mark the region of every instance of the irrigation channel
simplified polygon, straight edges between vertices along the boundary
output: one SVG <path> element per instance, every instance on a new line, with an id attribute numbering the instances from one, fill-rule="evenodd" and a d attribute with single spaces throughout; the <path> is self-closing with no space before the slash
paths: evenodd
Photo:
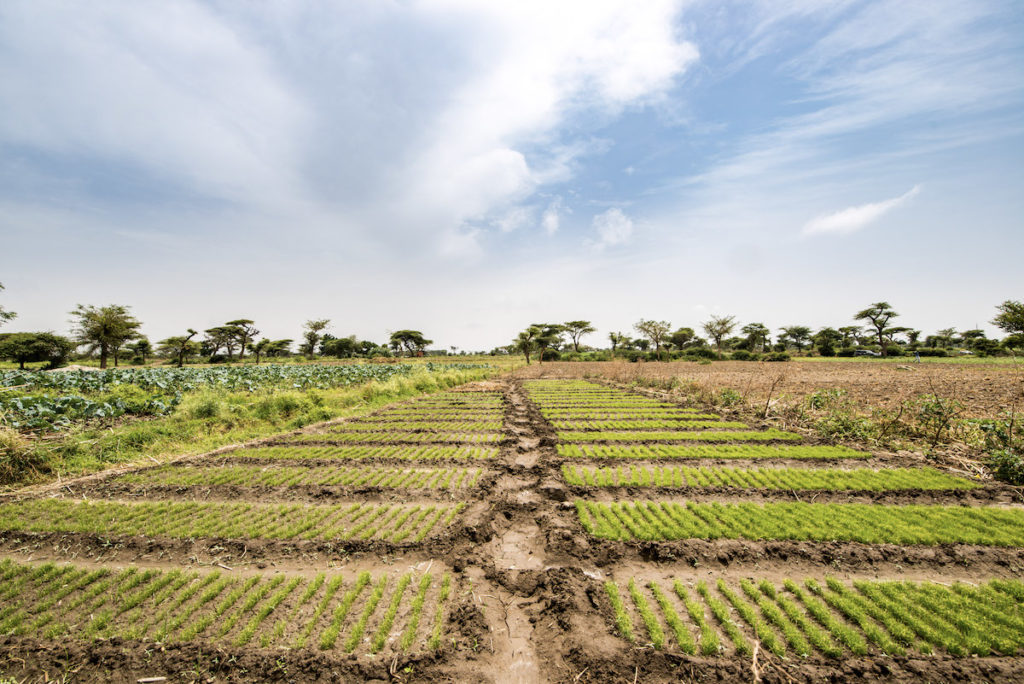
<path id="1" fill-rule="evenodd" d="M 712 679 L 722 681 L 1019 681 L 1024 679 L 1024 593 L 1024 513 L 1012 488 L 969 480 L 899 456 L 811 443 L 792 433 L 737 421 L 611 385 L 573 380 L 522 380 L 509 376 L 399 403 L 374 413 L 162 465 L 120 470 L 17 492 L 0 500 L 0 674 L 25 681 L 298 681 L 646 682 Z"/>

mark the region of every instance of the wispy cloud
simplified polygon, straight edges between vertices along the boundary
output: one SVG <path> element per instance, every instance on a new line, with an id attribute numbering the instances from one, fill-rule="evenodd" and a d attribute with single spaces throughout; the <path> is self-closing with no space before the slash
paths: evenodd
<path id="1" fill-rule="evenodd" d="M 849 207 L 832 213 L 819 216 L 805 224 L 802 231 L 803 235 L 808 236 L 826 234 L 849 234 L 860 230 L 879 219 L 886 214 L 899 207 L 920 192 L 920 185 L 915 185 L 912 189 L 897 197 L 878 202 Z"/>
<path id="2" fill-rule="evenodd" d="M 596 238 L 590 242 L 595 249 L 602 250 L 608 247 L 628 243 L 632 238 L 634 230 L 633 220 L 617 208 L 612 208 L 594 217 L 592 224 L 596 234 Z"/>

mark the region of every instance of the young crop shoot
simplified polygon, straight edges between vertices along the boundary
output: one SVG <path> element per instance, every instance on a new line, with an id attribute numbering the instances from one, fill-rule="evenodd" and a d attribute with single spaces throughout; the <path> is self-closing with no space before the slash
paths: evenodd
<path id="1" fill-rule="evenodd" d="M 567 458 L 606 459 L 643 459 L 647 460 L 670 459 L 742 459 L 809 460 L 864 459 L 870 458 L 871 454 L 843 447 L 828 446 L 776 445 L 748 444 L 683 445 L 634 445 L 560 444 L 556 447 L 559 456 Z"/>
<path id="2" fill-rule="evenodd" d="M 495 458 L 498 453 L 497 447 L 431 445 L 419 446 L 410 445 L 400 446 L 385 445 L 373 446 L 315 446 L 284 446 L 247 448 L 231 452 L 232 457 L 243 459 L 260 459 L 292 461 L 299 463 L 317 460 L 331 461 L 336 460 L 362 460 L 366 459 L 406 461 L 463 460 L 488 459 Z M 307 435 L 309 442 L 326 435 Z"/>
<path id="3" fill-rule="evenodd" d="M 605 503 L 576 501 L 577 515 L 585 531 L 594 536 L 605 539 L 667 541 L 695 538 L 707 539 L 797 540 L 934 545 L 948 543 L 958 543 L 997 546 L 1024 546 L 1024 510 L 989 507 L 970 508 L 955 506 L 897 506 L 854 504 L 768 503 L 709 504 L 664 502 Z"/>
<path id="4" fill-rule="evenodd" d="M 135 485 L 196 486 L 295 487 L 299 486 L 374 487 L 385 489 L 463 489 L 475 486 L 483 471 L 478 468 L 425 468 L 421 469 L 386 467 L 371 467 L 298 466 L 280 465 L 273 467 L 227 465 L 206 467 L 188 466 L 167 466 L 138 471 L 118 477 L 116 481 Z"/>
<path id="5" fill-rule="evenodd" d="M 194 572 L 128 569 L 116 572 L 50 564 L 35 566 L 4 561 L 0 564 L 4 601 L 0 606 L 0 625 L 7 634 L 43 639 L 66 637 L 84 641 L 115 638 L 172 643 L 203 641 L 222 645 L 334 650 L 339 653 L 406 653 L 441 648 L 446 606 L 452 592 L 452 578 L 446 573 L 439 584 L 433 575 L 374 576 L 370 574 L 304 577 L 281 574 L 257 574 L 246 577 L 216 572 Z M 431 639 L 417 638 L 424 610 L 436 616 Z M 17 585 L 17 599 L 8 591 L 12 585 Z"/>
<path id="6" fill-rule="evenodd" d="M 430 515 L 419 506 L 399 504 L 347 504 L 325 505 L 170 502 L 121 503 L 98 501 L 92 502 L 46 499 L 0 505 L 0 529 L 33 532 L 67 532 L 202 538 L 281 539 L 360 540 L 377 539 L 398 543 L 408 538 L 418 542 L 449 527 L 466 504 L 440 504 L 429 507 Z"/>
<path id="7" fill-rule="evenodd" d="M 648 581 L 649 594 L 641 590 L 641 583 L 634 578 L 627 581 L 623 592 L 617 582 L 607 581 L 603 587 L 611 602 L 611 628 L 629 641 L 634 641 L 632 613 L 641 617 L 653 647 L 690 654 L 697 651 L 691 633 L 700 633 L 700 652 L 705 655 L 715 655 L 721 647 L 718 635 L 705 616 L 711 614 L 736 654 L 749 658 L 755 641 L 778 657 L 821 657 L 834 659 L 868 654 L 873 650 L 891 655 L 944 653 L 951 656 L 990 655 L 1016 655 L 1024 645 L 1023 602 L 998 591 L 994 581 L 980 586 L 923 582 L 859 581 L 848 583 L 828 577 L 824 586 L 816 580 L 799 581 L 788 579 L 777 585 L 767 580 L 699 581 L 692 593 L 678 579 L 672 582 L 672 591 L 664 590 L 659 581 Z M 663 623 L 668 625 L 676 639 L 664 639 Z M 1009 581 L 1015 592 L 1024 589 L 1024 582 Z"/>
<path id="8" fill-rule="evenodd" d="M 982 486 L 964 478 L 953 476 L 931 468 L 908 468 L 877 470 L 869 469 L 838 470 L 834 469 L 702 467 L 669 466 L 581 467 L 571 464 L 563 464 L 562 471 L 565 481 L 570 485 L 590 487 L 664 487 L 680 489 L 723 488 L 742 490 L 766 490 L 891 491 L 919 489 L 938 490 L 972 489 Z"/>
<path id="9" fill-rule="evenodd" d="M 726 430 L 661 431 L 558 431 L 558 439 L 564 442 L 671 442 L 684 441 L 707 442 L 747 442 L 798 441 L 802 438 L 795 433 L 770 428 L 762 431 L 748 430 Z M 715 425 L 724 425 L 722 422 Z"/>

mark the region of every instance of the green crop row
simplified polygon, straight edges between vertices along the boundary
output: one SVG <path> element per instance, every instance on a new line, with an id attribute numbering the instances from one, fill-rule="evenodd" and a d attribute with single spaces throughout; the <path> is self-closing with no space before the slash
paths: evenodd
<path id="1" fill-rule="evenodd" d="M 570 458 L 603 459 L 798 459 L 869 459 L 871 454 L 839 446 L 767 445 L 749 444 L 684 445 L 591 445 L 559 444 L 556 448 L 559 456 Z"/>
<path id="2" fill-rule="evenodd" d="M 679 409 L 678 405 L 671 403 L 653 399 L 635 398 L 597 399 L 585 399 L 576 401 L 564 399 L 538 400 L 531 396 L 531 400 L 542 410 L 630 410 Z"/>
<path id="3" fill-rule="evenodd" d="M 340 424 L 329 429 L 331 433 L 346 432 L 391 432 L 395 431 L 404 432 L 410 431 L 421 432 L 485 432 L 496 433 L 501 431 L 502 421 L 437 421 L 433 420 L 415 421 L 364 421 L 360 420 Z"/>
<path id="4" fill-rule="evenodd" d="M 564 464 L 562 470 L 565 481 L 571 485 L 595 487 L 646 486 L 703 488 L 722 487 L 745 489 L 791 490 L 884 491 L 917 489 L 936 490 L 973 489 L 982 485 L 966 479 L 950 475 L 932 468 L 864 469 L 844 470 L 828 469 L 778 468 L 755 468 L 655 466 L 638 467 L 630 466 L 610 468 L 586 467 Z"/>
<path id="5" fill-rule="evenodd" d="M 766 503 L 706 504 L 665 502 L 603 503 L 576 501 L 576 507 L 581 524 L 588 533 L 601 538 L 626 540 L 735 539 L 771 540 L 849 541 L 873 544 L 885 543 L 935 545 L 947 543 L 960 543 L 999 546 L 1024 546 L 1024 510 L 988 507 L 932 506 L 911 505 L 900 506 L 856 504 Z"/>
<path id="6" fill-rule="evenodd" d="M 770 428 L 762 431 L 748 430 L 706 430 L 689 432 L 681 431 L 648 432 L 608 431 L 595 431 L 591 432 L 569 431 L 558 432 L 558 438 L 564 442 L 628 442 L 673 441 L 729 442 L 740 441 L 798 441 L 802 438 L 795 433 Z"/>
<path id="7" fill-rule="evenodd" d="M 673 409 L 604 410 L 582 409 L 541 409 L 541 414 L 548 420 L 655 420 L 675 421 L 714 420 L 721 418 L 718 414 L 700 413 L 695 410 Z"/>
<path id="8" fill-rule="evenodd" d="M 371 446 L 287 446 L 248 448 L 230 452 L 231 457 L 259 459 L 272 459 L 307 460 L 311 459 L 338 460 L 384 459 L 408 461 L 425 460 L 446 460 L 487 459 L 496 457 L 499 451 L 493 447 L 436 445 L 420 446 L 393 446 L 389 445 Z"/>
<path id="9" fill-rule="evenodd" d="M 327 467 L 281 466 L 271 468 L 252 466 L 226 466 L 195 467 L 167 466 L 128 473 L 117 478 L 119 482 L 147 485 L 216 486 L 220 485 L 257 486 L 298 486 L 302 485 L 401 488 L 456 489 L 474 487 L 482 472 L 480 469 L 456 468 L 412 469 L 377 467 Z"/>
<path id="10" fill-rule="evenodd" d="M 556 430 L 595 431 L 606 431 L 611 430 L 640 432 L 658 430 L 692 430 L 715 429 L 745 429 L 749 427 L 746 423 L 735 421 L 707 420 L 690 420 L 686 421 L 670 420 L 592 420 L 575 419 L 571 420 L 550 420 L 551 424 Z"/>
<path id="11" fill-rule="evenodd" d="M 0 504 L 0 529 L 34 532 L 69 532 L 108 535 L 137 535 L 185 538 L 211 538 L 355 540 L 378 539 L 394 542 L 420 541 L 436 528 L 445 529 L 466 504 L 407 505 L 387 504 L 316 505 L 189 502 L 146 502 L 132 503 L 46 499 Z"/>
<path id="12" fill-rule="evenodd" d="M 284 437 L 277 441 L 284 443 L 348 442 L 365 443 L 403 443 L 410 444 L 438 442 L 443 443 L 494 443 L 502 441 L 502 433 L 464 433 L 395 431 L 385 430 L 374 432 L 355 430 L 344 431 L 338 428 L 332 431 L 324 433 L 306 433 Z"/>
<path id="13" fill-rule="evenodd" d="M 615 631 L 631 642 L 645 642 L 657 649 L 707 655 L 729 650 L 749 658 L 754 640 L 779 657 L 821 655 L 830 659 L 881 653 L 895 656 L 915 652 L 932 655 L 938 648 L 953 656 L 1018 655 L 1024 645 L 1024 583 L 1017 581 L 993 581 L 979 585 L 956 583 L 950 586 L 928 582 L 880 581 L 854 581 L 848 585 L 828 577 L 824 585 L 810 578 L 801 584 L 787 578 L 780 586 L 768 581 L 739 580 L 738 586 L 719 579 L 712 588 L 703 579 L 690 591 L 677 579 L 668 587 L 653 580 L 643 584 L 631 578 L 624 593 L 615 582 L 605 582 Z"/>
<path id="14" fill-rule="evenodd" d="M 281 575 L 231 576 L 215 572 L 141 570 L 132 567 L 118 573 L 52 564 L 37 566 L 0 561 L 0 575 L 4 586 L 17 585 L 19 591 L 4 601 L 0 616 L 1 633 L 35 638 L 92 640 L 116 637 L 140 641 L 179 642 L 201 640 L 233 645 L 280 649 L 304 649 L 312 636 L 320 649 L 377 653 L 382 651 L 407 652 L 437 648 L 433 635 L 442 633 L 451 577 L 445 573 L 438 590 L 434 575 L 373 578 L 365 572 L 353 578 L 320 574 L 311 578 Z M 420 627 L 424 610 L 434 617 L 434 624 Z"/>

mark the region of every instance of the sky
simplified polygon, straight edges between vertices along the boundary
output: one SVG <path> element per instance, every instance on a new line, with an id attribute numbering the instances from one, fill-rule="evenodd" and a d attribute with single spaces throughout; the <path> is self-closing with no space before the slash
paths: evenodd
<path id="1" fill-rule="evenodd" d="M 1005 299 L 1024 299 L 1024 6 L 1020 2 L 787 0 L 610 2 L 599 0 L 483 2 L 465 0 L 235 1 L 7 0 L 0 4 L 0 284 L 0 306 L 20 314 L 2 330 L 68 330 L 75 305 L 128 304 L 151 341 L 248 317 L 270 338 L 299 338 L 304 320 L 330 318 L 330 333 L 384 342 L 393 329 L 419 329 L 438 346 L 481 351 L 505 344 L 530 323 L 588 319 L 599 330 L 583 342 L 606 347 L 609 331 L 627 332 L 643 317 L 696 328 L 711 315 L 735 315 L 741 324 L 843 326 L 871 302 L 889 301 L 902 316 L 896 323 L 929 332 L 948 327 L 999 332 L 988 322 Z"/>

